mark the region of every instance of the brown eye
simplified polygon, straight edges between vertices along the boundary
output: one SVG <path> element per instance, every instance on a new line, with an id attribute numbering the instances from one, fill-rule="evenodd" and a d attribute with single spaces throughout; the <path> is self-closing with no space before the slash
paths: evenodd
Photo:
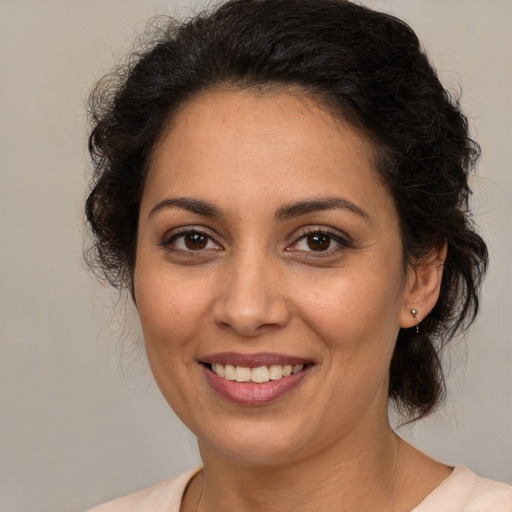
<path id="1" fill-rule="evenodd" d="M 324 251 L 330 248 L 331 242 L 331 238 L 328 234 L 324 233 L 312 233 L 307 236 L 306 241 L 309 248 L 313 251 Z"/>
<path id="2" fill-rule="evenodd" d="M 192 232 L 184 235 L 183 239 L 185 247 L 190 250 L 199 250 L 203 249 L 207 246 L 209 238 L 205 234 L 197 232 Z"/>
<path id="3" fill-rule="evenodd" d="M 205 254 L 210 254 L 214 251 L 221 251 L 222 247 L 214 240 L 210 234 L 204 231 L 191 228 L 189 229 L 185 228 L 179 232 L 174 234 L 162 240 L 162 246 L 167 249 L 177 253 L 192 255 L 192 253 Z"/>
<path id="4" fill-rule="evenodd" d="M 161 245 L 170 257 L 182 258 L 178 261 L 184 261 L 183 258 L 189 258 L 189 263 L 197 262 L 200 263 L 207 260 L 211 260 L 215 255 L 223 251 L 223 247 L 207 232 L 190 226 L 182 228 L 176 233 L 168 235 L 162 239 Z"/>
<path id="5" fill-rule="evenodd" d="M 312 230 L 299 237 L 294 243 L 287 247 L 286 251 L 297 251 L 307 257 L 324 257 L 333 256 L 353 246 L 348 235 L 343 236 L 342 234 L 321 229 L 316 230 Z"/>

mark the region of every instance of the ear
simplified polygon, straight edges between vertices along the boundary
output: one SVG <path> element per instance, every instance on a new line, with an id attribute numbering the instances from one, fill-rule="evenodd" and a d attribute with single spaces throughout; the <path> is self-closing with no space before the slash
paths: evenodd
<path id="1" fill-rule="evenodd" d="M 438 299 L 441 285 L 444 264 L 446 257 L 447 249 L 447 245 L 445 242 L 441 247 L 435 249 L 425 258 L 409 266 L 407 273 L 407 279 L 403 305 L 400 317 L 400 327 L 407 328 L 413 327 L 422 321 L 430 312 L 434 307 Z M 411 309 L 416 309 L 416 315 L 412 314 Z"/>

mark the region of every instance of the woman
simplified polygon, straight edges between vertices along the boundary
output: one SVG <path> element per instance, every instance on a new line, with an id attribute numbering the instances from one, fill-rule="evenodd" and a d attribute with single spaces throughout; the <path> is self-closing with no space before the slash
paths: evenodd
<path id="1" fill-rule="evenodd" d="M 487 263 L 487 248 L 473 228 L 467 207 L 469 174 L 478 158 L 478 146 L 469 138 L 466 120 L 439 82 L 411 29 L 400 20 L 342 0 L 235 0 L 179 26 L 171 22 L 157 41 L 116 79 L 100 84 L 91 101 L 94 128 L 89 143 L 97 174 L 85 209 L 96 241 L 93 259 L 113 285 L 130 290 L 139 313 L 149 362 L 164 398 L 197 437 L 204 467 L 147 490 L 104 505 L 94 511 L 335 510 L 417 511 L 512 511 L 512 489 L 478 477 L 464 467 L 452 468 L 432 459 L 398 438 L 388 423 L 389 403 L 413 421 L 429 414 L 442 402 L 444 388 L 439 353 L 448 341 L 471 323 L 478 308 L 478 288 Z"/>

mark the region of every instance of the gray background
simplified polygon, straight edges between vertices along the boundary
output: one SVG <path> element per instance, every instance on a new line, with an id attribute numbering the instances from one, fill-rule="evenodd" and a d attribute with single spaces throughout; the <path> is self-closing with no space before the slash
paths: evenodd
<path id="1" fill-rule="evenodd" d="M 92 83 L 113 64 L 114 58 L 130 47 L 135 35 L 144 30 L 144 20 L 158 13 L 188 14 L 190 2 L 147 0 L 0 0 L 0 152 L 1 156 L 0 219 L 0 512 L 79 512 L 92 505 L 167 478 L 198 463 L 193 437 L 181 425 L 158 394 L 146 365 L 133 312 L 111 294 L 82 269 L 82 207 L 87 173 L 85 99 Z M 483 295 L 482 315 L 466 340 L 450 357 L 450 395 L 447 407 L 433 418 L 402 430 L 403 435 L 445 462 L 466 464 L 483 475 L 512 483 L 511 287 L 512 219 L 511 137 L 512 109 L 511 95 L 512 3 L 507 0 L 370 0 L 364 2 L 400 15 L 418 31 L 448 88 L 457 89 L 462 84 L 465 110 L 470 114 L 473 131 L 484 150 L 479 179 L 474 180 L 476 215 L 490 247 L 492 262 Z"/>

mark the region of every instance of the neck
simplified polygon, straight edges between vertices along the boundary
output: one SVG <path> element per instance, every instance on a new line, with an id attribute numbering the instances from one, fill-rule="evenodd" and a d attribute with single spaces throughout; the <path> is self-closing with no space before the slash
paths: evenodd
<path id="1" fill-rule="evenodd" d="M 324 450 L 300 459 L 286 461 L 281 464 L 259 465 L 236 462 L 222 457 L 199 442 L 204 468 L 200 493 L 197 497 L 197 512 L 220 510 L 228 512 L 240 512 L 261 511 L 270 512 L 286 510 L 304 511 L 343 512 L 359 510 L 393 511 L 393 487 L 398 457 L 399 440 L 388 425 L 385 427 L 363 435 L 348 436 L 328 446 Z"/>

